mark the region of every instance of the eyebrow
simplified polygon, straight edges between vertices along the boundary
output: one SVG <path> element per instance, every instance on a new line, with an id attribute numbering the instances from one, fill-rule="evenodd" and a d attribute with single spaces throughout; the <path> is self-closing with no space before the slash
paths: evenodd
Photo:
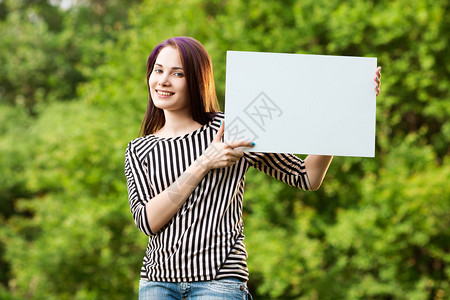
<path id="1" fill-rule="evenodd" d="M 183 70 L 183 68 L 181 67 L 173 67 L 170 69 L 177 70 Z M 163 65 L 156 63 L 155 64 L 156 66 L 163 67 Z"/>

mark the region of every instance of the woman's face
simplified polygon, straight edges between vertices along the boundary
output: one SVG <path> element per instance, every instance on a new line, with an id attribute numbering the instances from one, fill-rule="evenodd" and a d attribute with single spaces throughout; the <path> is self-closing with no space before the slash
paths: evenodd
<path id="1" fill-rule="evenodd" d="M 167 46 L 162 49 L 157 57 L 153 70 L 149 78 L 150 93 L 155 106 L 161 109 L 171 111 L 185 111 L 190 113 L 190 100 L 189 91 L 180 55 L 178 50 L 170 46 Z"/>

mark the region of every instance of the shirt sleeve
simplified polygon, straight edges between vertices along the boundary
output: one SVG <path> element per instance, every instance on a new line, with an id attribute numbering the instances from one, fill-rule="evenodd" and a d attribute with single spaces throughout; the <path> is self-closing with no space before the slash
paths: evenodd
<path id="1" fill-rule="evenodd" d="M 150 189 L 146 174 L 143 166 L 136 154 L 132 144 L 130 141 L 125 153 L 125 175 L 127 179 L 128 198 L 130 207 L 135 223 L 139 230 L 148 236 L 154 235 L 150 227 L 146 210 L 146 204 L 151 198 L 149 193 Z"/>
<path id="2" fill-rule="evenodd" d="M 292 154 L 278 153 L 245 152 L 244 157 L 250 165 L 263 172 L 271 176 L 292 186 L 305 190 L 311 190 L 309 179 L 307 175 L 305 164 L 303 160 Z"/>

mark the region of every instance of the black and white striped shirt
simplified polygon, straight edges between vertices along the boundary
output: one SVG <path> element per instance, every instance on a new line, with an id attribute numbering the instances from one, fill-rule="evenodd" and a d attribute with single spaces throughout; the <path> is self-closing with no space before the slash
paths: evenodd
<path id="1" fill-rule="evenodd" d="M 224 118 L 223 113 L 217 113 L 210 122 L 193 132 L 180 137 L 164 138 L 149 135 L 135 139 L 129 143 L 125 155 L 125 169 L 131 213 L 138 228 L 149 237 L 149 243 L 143 261 L 140 278 L 156 281 L 170 282 L 203 281 L 231 277 L 239 278 L 244 281 L 248 281 L 248 271 L 246 261 L 247 255 L 244 244 L 242 209 L 245 173 L 252 166 L 290 185 L 307 190 L 310 186 L 303 161 L 294 155 L 283 154 L 247 152 L 234 166 L 209 171 L 194 190 L 180 209 L 166 225 L 158 232 L 153 232 L 149 225 L 145 208 L 145 204 L 172 184 L 203 152 L 213 140 Z"/>

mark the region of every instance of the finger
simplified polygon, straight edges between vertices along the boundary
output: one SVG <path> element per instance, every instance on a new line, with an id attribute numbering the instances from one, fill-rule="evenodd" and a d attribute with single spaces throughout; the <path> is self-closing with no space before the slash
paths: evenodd
<path id="1" fill-rule="evenodd" d="M 239 147 L 254 147 L 255 145 L 255 143 L 250 141 L 235 141 L 227 145 L 233 149 Z"/>
<path id="2" fill-rule="evenodd" d="M 235 160 L 239 160 L 244 154 L 244 152 L 240 150 L 235 149 L 229 152 L 229 156 Z"/>
<path id="3" fill-rule="evenodd" d="M 375 89 L 377 97 L 380 92 L 381 80 L 381 67 L 378 67 L 375 74 L 376 75 L 374 79 L 374 80 L 376 84 Z"/>
<path id="4" fill-rule="evenodd" d="M 231 166 L 235 164 L 240 160 L 243 155 L 241 156 L 229 156 L 227 160 L 223 162 L 227 165 L 225 166 Z"/>
<path id="5" fill-rule="evenodd" d="M 376 71 L 376 75 L 380 80 L 381 76 L 381 67 L 378 67 Z"/>
<path id="6" fill-rule="evenodd" d="M 224 134 L 224 122 L 221 121 L 221 126 L 220 126 L 218 131 L 213 141 L 216 142 L 221 142 L 223 134 Z"/>
<path id="7" fill-rule="evenodd" d="M 376 82 L 375 89 L 378 93 L 380 90 L 380 82 L 377 82 L 375 78 L 375 84 Z"/>

